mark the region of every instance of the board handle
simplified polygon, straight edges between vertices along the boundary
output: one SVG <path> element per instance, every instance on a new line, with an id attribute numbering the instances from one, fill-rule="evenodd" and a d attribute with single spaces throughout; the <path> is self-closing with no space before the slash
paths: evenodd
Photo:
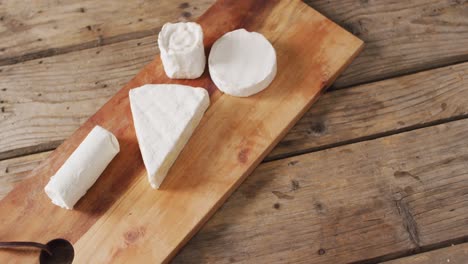
<path id="1" fill-rule="evenodd" d="M 0 249 L 6 249 L 25 248 L 33 248 L 40 249 L 46 252 L 50 255 L 52 255 L 52 253 L 48 245 L 42 244 L 43 243 L 24 241 L 12 241 L 10 242 L 0 242 Z"/>

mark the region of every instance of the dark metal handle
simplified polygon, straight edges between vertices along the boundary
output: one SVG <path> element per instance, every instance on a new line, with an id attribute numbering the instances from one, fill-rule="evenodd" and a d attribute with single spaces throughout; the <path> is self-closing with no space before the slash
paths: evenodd
<path id="1" fill-rule="evenodd" d="M 0 242 L 0 249 L 4 248 L 6 249 L 17 248 L 26 247 L 30 247 L 37 248 L 43 250 L 49 254 L 50 255 L 52 255 L 52 253 L 47 245 L 35 242 L 27 242 L 19 241 L 17 242 Z"/>

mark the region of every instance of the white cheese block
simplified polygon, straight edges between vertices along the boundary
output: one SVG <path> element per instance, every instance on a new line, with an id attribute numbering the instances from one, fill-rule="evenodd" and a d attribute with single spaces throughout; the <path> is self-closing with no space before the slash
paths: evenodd
<path id="1" fill-rule="evenodd" d="M 45 187 L 45 191 L 54 204 L 66 209 L 72 209 L 76 203 L 96 181 L 111 161 L 120 150 L 119 143 L 114 135 L 100 126 L 96 126 L 92 130 L 56 173 L 50 180 Z"/>
<path id="2" fill-rule="evenodd" d="M 225 93 L 233 96 L 244 97 L 250 96 L 263 90 L 273 81 L 277 70 L 276 53 L 272 45 L 262 34 L 255 32 L 249 32 L 244 29 L 239 29 L 227 33 L 217 40 L 213 45 L 208 60 L 211 79 L 219 89 Z"/>
<path id="3" fill-rule="evenodd" d="M 209 94 L 205 89 L 173 84 L 161 84 L 157 85 L 145 85 L 141 87 L 130 90 L 129 96 L 136 134 L 143 160 L 148 174 L 148 178 L 151 186 L 156 189 L 160 186 L 174 162 L 196 128 L 209 105 Z"/>
<path id="4" fill-rule="evenodd" d="M 174 79 L 192 79 L 200 77 L 204 71 L 206 60 L 203 42 L 203 32 L 201 27 L 199 24 L 192 22 L 181 22 L 177 23 L 166 23 L 159 34 L 158 41 L 161 59 L 167 76 Z"/>

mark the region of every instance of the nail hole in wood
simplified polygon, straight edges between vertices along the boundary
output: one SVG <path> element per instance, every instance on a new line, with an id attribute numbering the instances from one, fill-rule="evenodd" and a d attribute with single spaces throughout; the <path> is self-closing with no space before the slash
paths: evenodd
<path id="1" fill-rule="evenodd" d="M 180 9 L 184 9 L 189 7 L 191 5 L 187 2 L 183 2 L 185 3 L 181 3 L 179 6 Z"/>
<path id="2" fill-rule="evenodd" d="M 184 11 L 183 13 L 182 11 L 182 16 L 186 18 L 189 18 L 193 15 L 189 12 Z"/>

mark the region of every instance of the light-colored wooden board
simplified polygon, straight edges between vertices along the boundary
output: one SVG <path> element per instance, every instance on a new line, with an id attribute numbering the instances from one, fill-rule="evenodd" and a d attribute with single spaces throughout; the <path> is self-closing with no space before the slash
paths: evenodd
<path id="1" fill-rule="evenodd" d="M 77 263 L 101 262 L 124 263 L 130 259 L 134 262 L 143 262 L 151 258 L 154 262 L 167 261 L 198 230 L 232 192 L 251 172 L 317 98 L 324 88 L 329 85 L 360 50 L 364 43 L 300 1 L 242 1 L 226 0 L 217 2 L 198 21 L 204 29 L 205 43 L 208 47 L 225 32 L 241 27 L 263 33 L 272 43 L 276 50 L 278 62 L 278 74 L 272 84 L 263 92 L 248 98 L 237 98 L 221 94 L 212 83 L 206 73 L 197 80 L 170 80 L 165 76 L 159 58 L 152 61 L 79 129 L 32 172 L 33 177 L 20 184 L 0 202 L 0 236 L 6 240 L 47 240 L 57 237 L 68 239 L 75 245 Z M 208 88 L 211 96 L 211 105 L 196 130 L 173 166 L 160 190 L 156 191 L 149 187 L 139 151 L 132 122 L 128 99 L 128 90 L 146 83 L 161 83 L 173 82 Z M 121 151 L 73 211 L 67 211 L 52 205 L 43 191 L 43 186 L 95 124 L 101 125 L 114 133 L 119 140 Z M 0 262 L 13 256 L 6 254 L 0 257 Z M 27 260 L 34 261 L 30 256 L 22 256 Z M 303 43 L 312 43 L 306 49 Z"/>
<path id="2" fill-rule="evenodd" d="M 382 264 L 464 264 L 468 263 L 468 243 L 464 243 L 439 249 L 403 258 L 396 259 L 391 261 L 385 262 Z"/>
<path id="3" fill-rule="evenodd" d="M 155 36 L 163 24 L 169 21 L 182 21 L 196 17 L 203 13 L 215 0 L 207 0 L 188 1 L 182 0 L 143 1 L 107 0 L 100 1 L 86 0 L 59 1 L 49 0 L 24 1 L 7 0 L 1 2 L 0 9 L 0 65 L 10 64 L 20 61 L 62 53 L 128 40 L 149 36 Z"/>
<path id="4" fill-rule="evenodd" d="M 176 257 L 173 263 L 347 263 L 371 259 L 393 257 L 409 254 L 418 248 L 465 238 L 468 234 L 468 142 L 468 118 L 382 138 L 339 147 L 261 164 Z"/>
<path id="5" fill-rule="evenodd" d="M 155 33 L 151 36 L 45 58 L 7 66 L 0 67 L 0 108 L 4 106 L 5 113 L 1 113 L 0 124 L 3 129 L 0 134 L 4 140 L 0 141 L 0 159 L 4 159 L 37 152 L 53 149 L 69 136 L 93 113 L 98 109 L 143 66 L 150 61 L 157 53 Z M 346 23 L 346 21 L 355 21 L 359 16 L 372 17 L 381 27 L 367 27 L 365 33 L 360 35 L 367 38 L 374 37 L 379 39 L 370 39 L 365 50 L 373 50 L 372 54 L 367 53 L 358 65 L 353 65 L 349 68 L 359 67 L 356 72 L 367 72 L 379 68 L 374 64 L 381 63 L 386 67 L 386 75 L 391 76 L 400 73 L 403 68 L 409 69 L 415 64 L 434 67 L 448 63 L 447 58 L 463 59 L 463 51 L 467 46 L 463 40 L 465 34 L 443 34 L 429 31 L 424 33 L 424 37 L 430 39 L 447 38 L 447 42 L 437 41 L 437 52 L 413 52 L 417 45 L 432 45 L 430 41 L 424 43 L 406 34 L 405 28 L 409 22 L 396 23 L 400 20 L 407 20 L 421 15 L 423 6 L 406 1 L 393 3 L 388 7 L 400 11 L 384 12 L 382 5 L 389 4 L 378 1 L 370 1 L 361 8 L 359 1 L 314 1 L 309 4 L 317 7 L 354 32 L 359 33 L 359 22 Z M 456 11 L 463 7 L 463 3 L 440 1 L 424 1 L 424 8 L 436 7 L 445 9 L 452 20 L 459 19 L 460 12 Z M 420 27 L 438 27 L 439 16 L 429 16 L 426 23 Z M 354 73 L 349 76 L 344 76 L 346 85 L 362 81 L 359 74 Z M 381 30 L 388 32 L 394 30 L 396 35 L 390 40 L 386 40 L 386 34 L 380 34 Z M 168 12 L 180 12 L 174 1 L 173 11 L 166 10 L 166 4 L 162 4 L 161 10 Z M 307 132 L 296 136 L 315 140 L 315 132 L 308 136 Z M 386 59 L 394 57 L 397 52 L 403 57 L 393 61 Z M 192 1 L 189 6 L 197 7 L 202 8 L 198 1 Z M 399 19 L 394 12 L 408 14 Z M 373 16 L 374 4 L 380 16 Z M 365 12 L 356 14 L 356 9 Z M 115 1 L 115 5 L 119 5 L 121 1 Z M 199 13 L 193 12 L 193 18 Z M 366 81 L 375 79 L 366 77 Z M 377 48 L 376 44 L 385 46 Z M 386 23 L 382 21 L 396 21 Z M 305 120 L 304 124 L 311 123 Z M 383 77 L 377 74 L 377 78 Z"/>
<path id="6" fill-rule="evenodd" d="M 426 0 L 404 1 L 370 0 L 306 0 L 307 3 L 366 42 L 366 49 L 352 64 L 335 83 L 334 87 L 345 87 L 359 83 L 373 81 L 394 76 L 452 64 L 468 60 L 468 0 Z"/>
<path id="7" fill-rule="evenodd" d="M 354 87 L 347 89 L 332 91 L 323 95 L 286 135 L 278 144 L 267 157 L 267 159 L 274 159 L 284 156 L 316 149 L 362 140 L 374 136 L 380 136 L 390 133 L 432 124 L 462 117 L 468 113 L 468 106 L 465 102 L 468 95 L 468 63 L 430 70 L 424 72 Z M 24 172 L 33 169 L 28 165 L 23 165 L 23 160 L 14 158 L 0 162 L 4 166 L 0 168 L 0 186 L 4 185 L 11 189 L 10 179 L 16 176 L 18 183 L 25 174 L 7 174 L 4 170 L 10 166 Z M 43 154 L 34 154 L 28 156 L 25 160 L 39 162 L 47 157 Z M 0 197 L 6 196 L 7 188 L 0 190 Z"/>

